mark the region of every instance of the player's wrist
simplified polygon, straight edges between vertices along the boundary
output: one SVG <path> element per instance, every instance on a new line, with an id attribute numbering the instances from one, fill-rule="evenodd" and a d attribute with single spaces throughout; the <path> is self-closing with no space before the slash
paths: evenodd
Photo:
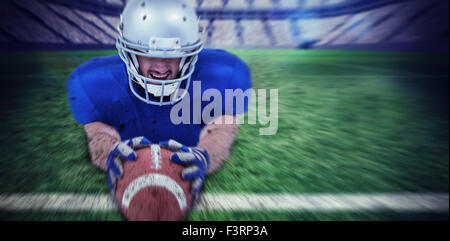
<path id="1" fill-rule="evenodd" d="M 89 142 L 89 148 L 90 152 L 91 160 L 92 163 L 99 168 L 104 171 L 106 171 L 107 167 L 107 159 L 109 154 L 114 147 L 117 142 L 121 140 L 117 138 L 106 133 L 101 132 L 92 137 L 92 138 Z"/>

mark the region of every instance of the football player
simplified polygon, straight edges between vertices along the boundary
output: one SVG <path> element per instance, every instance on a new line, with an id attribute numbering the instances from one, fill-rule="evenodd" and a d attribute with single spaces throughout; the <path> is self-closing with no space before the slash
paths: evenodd
<path id="1" fill-rule="evenodd" d="M 123 175 L 122 161 L 136 159 L 135 149 L 155 142 L 175 152 L 171 157 L 171 161 L 184 165 L 183 178 L 191 181 L 193 196 L 198 196 L 206 176 L 217 170 L 229 156 L 231 146 L 238 131 L 237 116 L 246 112 L 249 99 L 245 99 L 244 108 L 225 108 L 225 89 L 245 91 L 251 87 L 250 73 L 246 64 L 237 57 L 223 50 L 203 48 L 199 20 L 194 9 L 187 0 L 130 0 L 126 5 L 121 15 L 116 44 L 118 55 L 95 58 L 77 67 L 70 75 L 67 84 L 70 107 L 77 122 L 84 125 L 92 163 L 108 173 L 109 188 L 113 191 L 117 179 Z M 197 107 L 192 105 L 202 99 L 203 91 L 213 88 L 221 93 L 223 106 L 221 115 L 208 122 L 199 116 L 203 111 L 195 111 Z M 172 107 L 186 100 L 189 108 L 181 110 L 190 113 L 190 123 L 172 123 L 170 115 Z M 201 91 L 194 92 L 192 81 L 201 81 Z M 201 100 L 201 110 L 210 102 Z"/>

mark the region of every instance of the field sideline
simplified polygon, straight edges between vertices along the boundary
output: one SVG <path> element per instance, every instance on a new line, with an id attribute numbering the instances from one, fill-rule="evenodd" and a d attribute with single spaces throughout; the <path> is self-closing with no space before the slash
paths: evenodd
<path id="1" fill-rule="evenodd" d="M 280 194 L 284 195 L 347 194 L 408 193 L 423 194 L 437 193 L 448 197 L 449 132 L 448 127 L 448 53 L 345 51 L 315 50 L 230 50 L 248 63 L 252 72 L 253 88 L 279 89 L 279 127 L 276 136 L 258 136 L 260 125 L 245 124 L 241 127 L 230 157 L 221 170 L 208 178 L 205 187 L 205 194 L 212 195 L 220 193 L 259 195 Z M 2 90 L 0 112 L 0 150 L 2 154 L 0 176 L 0 195 L 12 195 L 18 193 L 68 193 L 102 195 L 107 194 L 105 174 L 90 164 L 83 128 L 73 120 L 67 102 L 66 81 L 69 74 L 76 66 L 93 57 L 116 54 L 112 51 L 76 51 L 1 53 L 0 85 Z M 188 215 L 187 220 L 385 220 L 448 219 L 448 208 L 442 212 L 382 210 L 253 210 L 197 210 Z M 63 211 L 9 210 L 0 207 L 0 220 L 122 220 L 121 214 L 113 210 L 70 212 Z"/>

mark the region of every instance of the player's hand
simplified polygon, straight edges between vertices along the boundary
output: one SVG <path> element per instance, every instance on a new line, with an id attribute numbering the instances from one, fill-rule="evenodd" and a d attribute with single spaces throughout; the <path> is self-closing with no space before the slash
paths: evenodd
<path id="1" fill-rule="evenodd" d="M 186 180 L 190 180 L 192 184 L 191 191 L 195 199 L 197 199 L 204 182 L 206 174 L 209 168 L 209 156 L 207 152 L 204 148 L 200 147 L 188 147 L 184 145 L 173 140 L 169 140 L 158 143 L 162 146 L 174 152 L 171 156 L 171 161 L 175 163 L 180 164 L 186 167 L 182 172 L 182 177 Z"/>
<path id="2" fill-rule="evenodd" d="M 142 136 L 141 137 L 137 137 L 119 142 L 115 143 L 108 156 L 106 167 L 108 179 L 108 186 L 111 191 L 114 191 L 117 179 L 122 177 L 123 173 L 123 168 L 122 161 L 125 160 L 134 161 L 137 157 L 135 150 L 144 147 L 148 146 L 152 143 L 146 138 Z"/>

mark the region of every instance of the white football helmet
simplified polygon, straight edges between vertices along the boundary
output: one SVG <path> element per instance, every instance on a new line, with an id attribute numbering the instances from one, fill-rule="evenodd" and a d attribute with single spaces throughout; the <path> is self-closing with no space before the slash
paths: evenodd
<path id="1" fill-rule="evenodd" d="M 187 92 L 199 53 L 203 49 L 199 20 L 194 9 L 190 4 L 190 0 L 130 0 L 127 3 L 121 15 L 118 29 L 119 33 L 116 43 L 119 55 L 126 65 L 129 79 L 129 85 L 134 95 L 141 100 L 149 104 L 164 105 L 173 104 L 182 99 Z M 178 75 L 177 79 L 169 80 L 158 80 L 145 77 L 139 73 L 139 64 L 137 60 L 137 55 L 155 58 L 181 58 Z M 132 82 L 135 82 L 144 89 L 136 89 Z M 180 89 L 183 93 L 178 93 Z"/>

